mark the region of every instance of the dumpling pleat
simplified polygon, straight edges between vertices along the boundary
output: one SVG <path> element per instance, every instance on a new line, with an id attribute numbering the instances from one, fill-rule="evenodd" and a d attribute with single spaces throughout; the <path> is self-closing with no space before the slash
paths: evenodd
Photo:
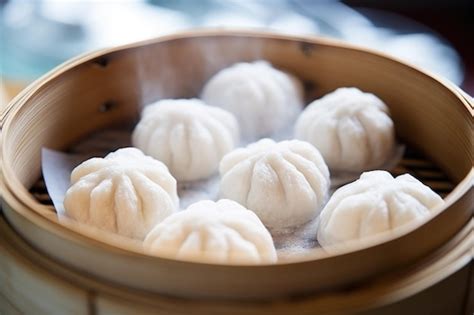
<path id="1" fill-rule="evenodd" d="M 102 228 L 108 231 L 114 232 L 118 232 L 117 225 L 117 220 L 116 215 L 114 211 L 109 211 L 114 205 L 114 200 L 115 186 L 111 179 L 104 179 L 91 191 L 90 198 L 90 209 L 89 218 L 88 222 L 90 222 L 95 226 Z"/>
<path id="2" fill-rule="evenodd" d="M 141 197 L 135 188 L 131 180 L 128 176 L 121 176 L 115 179 L 116 190 L 114 198 L 115 202 L 114 208 L 116 213 L 117 223 L 118 230 L 129 231 L 136 231 L 135 227 L 140 225 L 140 222 L 153 222 L 154 220 L 148 215 L 144 209 L 144 205 Z M 145 230 L 141 231 L 137 231 L 138 233 L 130 236 L 133 238 L 144 238 L 146 234 Z"/>

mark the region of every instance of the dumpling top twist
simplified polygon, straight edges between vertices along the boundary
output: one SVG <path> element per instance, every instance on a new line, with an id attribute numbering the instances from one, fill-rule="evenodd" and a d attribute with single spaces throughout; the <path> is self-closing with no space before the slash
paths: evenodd
<path id="1" fill-rule="evenodd" d="M 263 139 L 244 148 L 237 149 L 226 155 L 222 160 L 220 166 L 220 173 L 222 177 L 220 187 L 220 197 L 234 200 L 255 212 L 266 226 L 276 231 L 300 225 L 314 218 L 327 198 L 329 185 L 329 171 L 319 152 L 311 144 L 297 140 L 277 142 L 270 139 Z"/>
<path id="2" fill-rule="evenodd" d="M 362 174 L 359 179 L 338 189 L 332 196 L 320 214 L 320 219 L 318 233 L 318 241 L 323 247 L 341 242 L 358 239 L 393 229 L 413 220 L 418 220 L 429 216 L 433 208 L 444 203 L 443 199 L 428 187 L 409 174 L 405 174 L 394 178 L 387 171 L 370 171 Z"/>
<path id="3" fill-rule="evenodd" d="M 148 106 L 143 110 L 142 117 L 135 129 L 132 138 L 133 145 L 149 155 L 165 163 L 176 178 L 185 181 L 207 178 L 215 172 L 223 155 L 232 150 L 239 141 L 239 128 L 236 120 L 232 114 L 216 107 L 208 106 L 198 99 L 180 99 L 176 100 L 162 100 L 153 105 Z"/>
<path id="4" fill-rule="evenodd" d="M 155 255 L 169 258 L 210 263 L 245 264 L 274 263 L 277 258 L 272 238 L 270 234 L 255 214 L 232 200 L 220 200 L 216 202 L 205 200 L 194 203 L 185 210 L 170 216 L 154 228 L 146 238 L 144 244 L 145 251 Z"/>
<path id="5" fill-rule="evenodd" d="M 331 170 L 346 171 L 360 171 L 372 169 L 383 165 L 394 152 L 395 142 L 394 124 L 390 117 L 388 108 L 379 98 L 372 94 L 363 92 L 356 88 L 340 88 L 311 103 L 300 116 L 295 127 L 295 137 L 311 143 L 320 151 Z"/>
<path id="6" fill-rule="evenodd" d="M 104 158 L 93 158 L 86 161 L 75 168 L 71 175 L 71 186 L 67 191 L 64 203 L 66 214 L 70 217 L 80 222 L 89 224 L 96 227 L 128 237 L 142 240 L 154 226 L 177 209 L 178 205 L 176 182 L 164 164 L 145 155 L 140 150 L 133 148 L 124 148 L 109 154 Z"/>
<path id="7" fill-rule="evenodd" d="M 242 136 L 246 139 L 254 140 L 275 133 L 290 123 L 302 109 L 303 104 L 301 83 L 294 77 L 284 72 L 274 68 L 267 62 L 260 61 L 249 63 L 237 63 L 218 72 L 204 86 L 201 97 L 207 104 L 223 108 L 233 113 L 236 117 L 240 124 Z"/>

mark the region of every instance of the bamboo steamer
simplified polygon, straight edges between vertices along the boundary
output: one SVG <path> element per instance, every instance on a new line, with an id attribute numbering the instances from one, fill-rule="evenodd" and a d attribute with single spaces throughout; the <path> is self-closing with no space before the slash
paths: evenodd
<path id="1" fill-rule="evenodd" d="M 195 31 L 164 37 L 158 39 L 101 51 L 77 58 L 57 68 L 31 85 L 13 100 L 2 114 L 1 175 L 0 185 L 4 215 L 16 232 L 38 250 L 63 265 L 101 281 L 148 295 L 158 294 L 180 298 L 238 300 L 273 300 L 348 288 L 412 266 L 444 246 L 469 223 L 473 212 L 473 161 L 472 130 L 473 101 L 449 83 L 386 56 L 328 40 L 245 31 Z M 445 193 L 445 205 L 424 222 L 409 224 L 394 232 L 379 235 L 366 241 L 333 247 L 329 250 L 315 249 L 306 255 L 273 265 L 253 266 L 228 266 L 183 262 L 144 255 L 137 243 L 71 222 L 59 223 L 52 207 L 41 203 L 31 192 L 40 177 L 40 151 L 42 147 L 64 150 L 86 135 L 106 127 L 136 123 L 141 106 L 160 98 L 196 96 L 208 78 L 219 69 L 238 61 L 265 59 L 277 66 L 293 73 L 304 81 L 310 100 L 341 86 L 355 86 L 378 95 L 389 105 L 400 140 L 423 154 L 427 159 L 417 160 L 406 158 L 405 162 L 423 167 L 432 163 L 440 169 L 445 180 L 439 184 L 426 174 L 424 182 Z"/>

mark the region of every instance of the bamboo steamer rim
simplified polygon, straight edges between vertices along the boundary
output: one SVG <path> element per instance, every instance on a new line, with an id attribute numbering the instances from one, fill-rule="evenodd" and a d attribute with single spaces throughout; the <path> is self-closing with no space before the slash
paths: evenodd
<path id="1" fill-rule="evenodd" d="M 279 302 L 278 314 L 286 314 L 287 311 L 304 310 L 308 313 L 312 313 L 323 308 L 325 313 L 338 314 L 342 311 L 364 311 L 393 304 L 413 296 L 428 289 L 451 276 L 470 264 L 472 260 L 472 247 L 474 240 L 474 236 L 471 232 L 474 225 L 474 220 L 470 220 L 466 225 L 440 253 L 435 255 L 428 261 L 399 275 L 390 275 L 373 283 L 350 292 L 332 292 L 321 295 L 310 295 L 300 299 Z M 69 269 L 30 247 L 7 224 L 0 216 L 0 241 L 6 240 L 7 250 L 14 251 L 16 257 L 18 253 L 30 264 L 34 264 L 33 268 L 44 271 L 87 290 L 92 290 L 94 297 L 109 297 L 135 303 L 158 307 L 177 311 L 180 307 L 190 309 L 197 306 L 204 315 L 208 311 L 215 311 L 214 304 L 221 308 L 226 307 L 235 311 L 242 307 L 246 312 L 255 311 L 270 313 L 275 313 L 276 309 L 267 304 L 253 303 L 243 303 L 232 301 L 218 301 L 210 300 L 203 303 L 199 301 L 189 301 L 174 297 L 150 295 L 102 282 L 86 274 L 82 274 Z"/>
<path id="2" fill-rule="evenodd" d="M 474 116 L 474 103 L 472 99 L 446 80 L 413 66 L 409 66 L 397 59 L 382 53 L 370 49 L 362 48 L 335 40 L 312 37 L 283 35 L 275 33 L 237 30 L 208 30 L 204 29 L 184 32 L 107 49 L 81 55 L 57 67 L 34 82 L 16 97 L 9 104 L 0 115 L 0 126 L 2 134 L 7 132 L 15 116 L 29 98 L 36 94 L 39 90 L 55 78 L 76 67 L 106 54 L 152 44 L 174 40 L 214 36 L 235 37 L 241 36 L 270 39 L 293 40 L 314 44 L 329 45 L 338 48 L 365 52 L 383 58 L 429 77 L 435 82 L 456 96 L 463 104 L 470 115 Z M 172 260 L 166 258 L 151 256 L 144 253 L 133 241 L 129 241 L 124 238 L 106 233 L 102 233 L 100 240 L 89 236 L 94 229 L 76 227 L 71 224 L 58 224 L 56 215 L 46 207 L 38 204 L 16 177 L 10 164 L 5 158 L 5 151 L 2 143 L 0 160 L 2 168 L 0 188 L 3 198 L 8 204 L 13 205 L 16 211 L 39 227 L 70 241 L 95 246 L 108 251 L 137 256 L 143 259 L 155 259 Z M 340 245 L 331 246 L 326 249 L 317 248 L 307 252 L 303 258 L 299 257 L 296 261 L 287 261 L 275 265 L 289 264 L 344 255 L 379 245 L 399 238 L 406 235 L 432 220 L 444 210 L 452 205 L 470 190 L 474 181 L 474 169 L 472 169 L 467 175 L 445 199 L 445 204 L 433 210 L 431 216 L 422 221 L 411 222 L 393 231 L 382 233 L 373 237 Z M 272 264 L 254 266 L 242 265 L 232 265 L 251 268 L 267 267 L 276 266 Z M 196 264 L 196 262 L 181 262 L 185 264 Z M 71 230 L 79 233 L 70 234 Z"/>

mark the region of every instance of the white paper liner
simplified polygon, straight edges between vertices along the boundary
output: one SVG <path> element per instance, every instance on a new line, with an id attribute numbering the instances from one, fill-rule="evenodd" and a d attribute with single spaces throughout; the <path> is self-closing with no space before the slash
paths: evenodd
<path id="1" fill-rule="evenodd" d="M 199 181 L 178 183 L 178 193 L 180 200 L 180 208 L 185 209 L 192 204 L 198 201 L 203 200 L 211 200 L 218 201 L 218 195 L 220 179 L 218 175 L 211 176 L 211 178 Z"/>
<path id="2" fill-rule="evenodd" d="M 42 170 L 45 183 L 48 193 L 52 201 L 60 220 L 65 214 L 63 202 L 70 184 L 70 175 L 74 168 L 89 157 L 85 155 L 73 154 L 67 154 L 59 151 L 43 148 L 41 154 L 42 160 Z"/>
<path id="3" fill-rule="evenodd" d="M 70 175 L 73 169 L 82 162 L 92 157 L 102 157 L 119 148 L 130 146 L 130 132 L 121 130 L 105 130 L 94 134 L 76 145 L 70 153 L 66 153 L 44 148 L 42 150 L 42 170 L 46 186 L 60 219 L 66 215 L 63 203 L 67 190 L 70 184 Z M 279 259 L 288 258 L 295 254 L 300 254 L 319 246 L 317 239 L 318 216 L 316 218 L 298 227 L 281 230 L 270 230 L 276 247 Z M 218 197 L 219 183 L 220 179 L 217 174 L 208 179 L 191 182 L 178 182 L 178 194 L 180 198 L 180 208 L 184 209 L 194 202 L 207 199 L 216 201 Z M 331 175 L 331 182 L 330 196 L 340 186 L 359 178 L 360 173 L 337 173 Z M 405 146 L 398 145 L 392 158 L 379 169 L 389 170 L 396 166 L 404 154 Z M 279 133 L 278 140 L 285 139 L 290 139 L 291 130 L 287 129 Z M 243 143 L 244 147 L 248 143 Z"/>

